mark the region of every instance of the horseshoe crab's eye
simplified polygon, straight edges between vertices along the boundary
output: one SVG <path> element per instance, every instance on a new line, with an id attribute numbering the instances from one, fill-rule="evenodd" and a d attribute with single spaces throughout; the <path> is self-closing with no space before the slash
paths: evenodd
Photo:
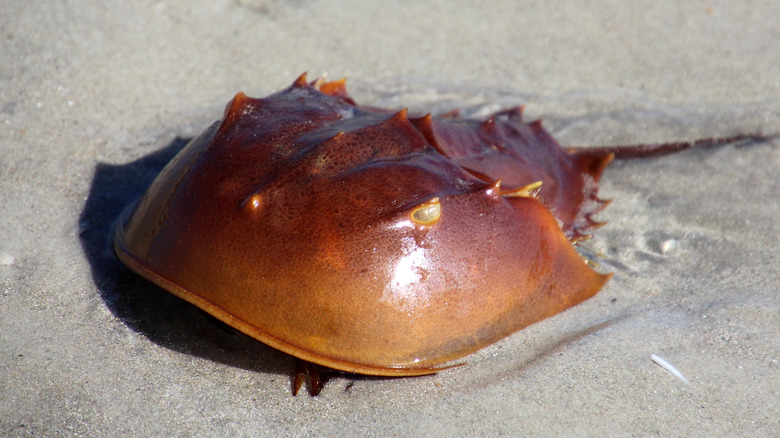
<path id="1" fill-rule="evenodd" d="M 416 224 L 428 226 L 435 224 L 440 218 L 442 212 L 438 197 L 436 197 L 414 208 L 411 213 L 411 218 Z"/>

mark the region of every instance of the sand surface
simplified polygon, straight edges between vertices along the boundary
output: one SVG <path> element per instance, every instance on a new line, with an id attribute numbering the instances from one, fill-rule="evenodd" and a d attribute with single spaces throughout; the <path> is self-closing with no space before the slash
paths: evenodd
<path id="1" fill-rule="evenodd" d="M 597 297 L 470 356 L 467 365 L 430 377 L 399 379 L 334 379 L 318 398 L 290 396 L 290 357 L 219 327 L 197 310 L 135 276 L 116 261 L 107 245 L 109 225 L 124 205 L 132 201 L 183 143 L 221 116 L 223 106 L 238 90 L 259 97 L 283 88 L 302 72 L 349 78 L 350 91 L 360 103 L 438 112 L 460 107 L 473 116 L 524 103 L 530 118 L 540 117 L 563 145 L 621 144 L 780 131 L 780 3 L 774 0 L 742 2 L 503 1 L 477 6 L 473 1 L 398 2 L 386 7 L 363 1 L 256 0 L 99 2 L 84 0 L 30 2 L 5 0 L 0 7 L 0 436 L 355 436 L 780 436 L 780 142 L 776 140 L 683 153 L 659 159 L 614 163 L 605 174 L 601 194 L 615 202 L 598 217 L 608 222 L 587 245 L 604 256 L 601 269 L 616 275 Z M 652 353 L 667 359 L 691 382 L 687 385 L 650 360 Z"/>

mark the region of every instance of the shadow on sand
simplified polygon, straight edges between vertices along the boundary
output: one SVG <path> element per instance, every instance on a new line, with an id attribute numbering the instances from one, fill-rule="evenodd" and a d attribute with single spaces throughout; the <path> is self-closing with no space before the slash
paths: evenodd
<path id="1" fill-rule="evenodd" d="M 117 260 L 111 245 L 113 222 L 126 206 L 135 201 L 169 161 L 191 140 L 178 137 L 166 147 L 131 163 L 116 166 L 100 163 L 96 166 L 88 198 L 79 218 L 79 237 L 85 255 L 90 265 L 93 279 L 103 300 L 112 313 L 129 327 L 157 344 L 176 351 L 201 357 L 235 367 L 260 372 L 289 375 L 294 364 L 291 357 L 242 334 L 132 272 Z"/>

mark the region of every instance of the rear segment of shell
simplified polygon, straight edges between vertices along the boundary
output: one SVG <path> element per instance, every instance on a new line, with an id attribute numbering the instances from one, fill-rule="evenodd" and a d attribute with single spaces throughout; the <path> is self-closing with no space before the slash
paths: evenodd
<path id="1" fill-rule="evenodd" d="M 526 123 L 522 122 L 522 107 L 511 110 L 498 113 L 484 121 L 443 119 L 437 120 L 428 116 L 415 120 L 415 124 L 437 150 L 473 173 L 488 181 L 501 180 L 506 190 L 511 191 L 535 181 L 542 181 L 537 195 L 561 222 L 561 228 L 568 237 L 575 241 L 589 238 L 588 231 L 603 224 L 592 220 L 592 216 L 601 211 L 609 202 L 597 197 L 598 182 L 603 171 L 612 159 L 612 154 L 591 150 L 568 153 L 543 129 L 541 121 Z"/>
<path id="2" fill-rule="evenodd" d="M 439 367 L 594 295 L 609 278 L 590 269 L 577 254 L 570 243 L 593 225 L 589 216 L 600 208 L 595 186 L 609 156 L 591 157 L 565 153 L 538 125 L 522 123 L 517 116 L 491 118 L 493 126 L 454 119 L 408 118 L 405 110 L 395 113 L 358 107 L 347 94 L 343 82 L 307 84 L 303 76 L 288 89 L 263 99 L 251 99 L 240 93 L 228 105 L 223 120 L 192 141 L 168 165 L 117 226 L 114 245 L 121 260 L 143 276 L 256 339 L 302 359 L 341 370 L 376 375 L 412 375 L 436 372 Z"/>

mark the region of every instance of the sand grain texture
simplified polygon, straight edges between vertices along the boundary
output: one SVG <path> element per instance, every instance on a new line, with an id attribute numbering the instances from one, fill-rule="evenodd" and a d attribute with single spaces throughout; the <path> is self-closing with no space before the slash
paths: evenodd
<path id="1" fill-rule="evenodd" d="M 392 6 L 346 1 L 167 1 L 105 2 L 73 0 L 0 3 L 0 436 L 191 436 L 263 435 L 476 436 L 780 436 L 780 206 L 780 144 L 777 140 L 750 145 L 689 152 L 653 160 L 616 163 L 606 171 L 601 195 L 615 200 L 598 218 L 609 221 L 587 245 L 605 255 L 603 269 L 616 275 L 597 297 L 468 357 L 468 365 L 430 377 L 403 379 L 335 379 L 318 398 L 289 396 L 289 357 L 218 327 L 196 310 L 127 272 L 109 253 L 106 233 L 115 215 L 142 190 L 178 148 L 220 116 L 225 103 L 239 90 L 257 98 L 285 87 L 301 72 L 349 77 L 348 87 L 360 103 L 440 113 L 458 107 L 475 116 L 523 103 L 530 118 L 543 117 L 549 130 L 565 145 L 618 144 L 780 131 L 780 7 L 776 1 L 645 2 L 507 1 L 478 6 L 467 1 L 399 2 Z M 691 380 L 688 386 L 649 360 L 652 353 L 665 358 Z"/>

